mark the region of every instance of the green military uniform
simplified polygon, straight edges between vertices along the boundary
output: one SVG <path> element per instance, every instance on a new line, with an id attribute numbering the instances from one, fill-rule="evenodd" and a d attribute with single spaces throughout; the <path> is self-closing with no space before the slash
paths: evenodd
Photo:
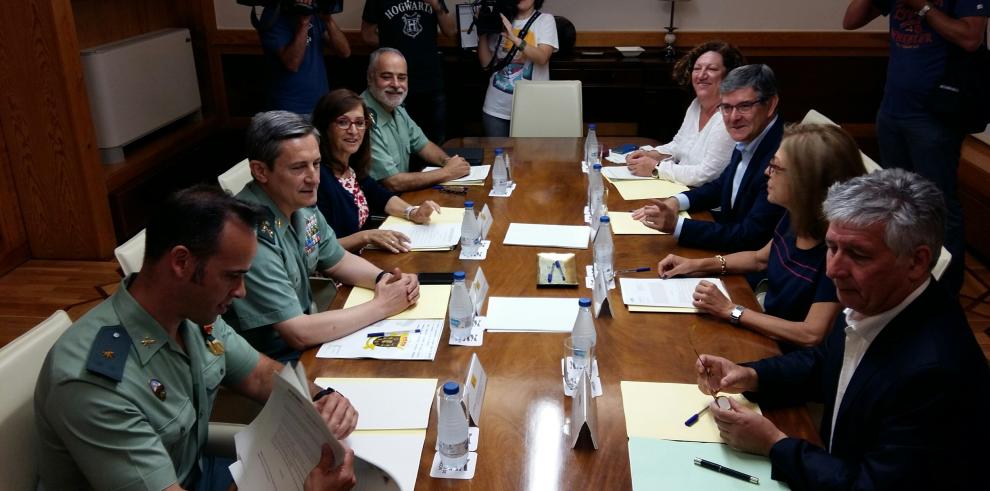
<path id="1" fill-rule="evenodd" d="M 208 349 L 204 329 L 187 320 L 178 327 L 186 349 L 181 348 L 127 291 L 130 276 L 113 295 L 72 325 L 50 350 L 39 376 L 34 404 L 36 423 L 41 438 L 39 472 L 45 489 L 162 489 L 174 483 L 189 487 L 197 476 L 201 453 L 207 440 L 208 422 L 219 385 L 238 385 L 257 365 L 260 355 L 219 317 L 212 327 L 212 335 L 226 347 L 218 356 Z"/>
<path id="2" fill-rule="evenodd" d="M 236 196 L 241 200 L 259 205 L 267 211 L 267 216 L 258 227 L 258 250 L 250 270 L 245 278 L 247 294 L 245 298 L 235 299 L 231 309 L 223 316 L 233 326 L 258 350 L 276 359 L 283 359 L 293 352 L 280 337 L 272 325 L 311 312 L 312 296 L 308 277 L 318 271 L 323 271 L 334 266 L 344 257 L 345 253 L 325 219 L 315 206 L 300 209 L 293 213 L 291 219 L 287 219 L 261 187 L 253 180 Z"/>
<path id="3" fill-rule="evenodd" d="M 419 127 L 409 116 L 405 108 L 400 106 L 391 113 L 385 108 L 366 89 L 361 95 L 370 111 L 374 122 L 370 129 L 372 154 L 369 175 L 376 180 L 384 179 L 395 174 L 409 171 L 409 161 L 411 153 L 417 153 L 425 147 L 429 141 Z"/>

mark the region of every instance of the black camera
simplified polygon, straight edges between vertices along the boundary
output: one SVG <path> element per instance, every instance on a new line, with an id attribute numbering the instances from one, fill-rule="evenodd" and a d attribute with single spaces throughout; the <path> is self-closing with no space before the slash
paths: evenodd
<path id="1" fill-rule="evenodd" d="M 318 13 L 323 14 L 332 14 L 341 12 L 343 9 L 343 0 L 313 0 L 310 4 L 296 0 L 281 0 L 281 8 L 283 12 L 290 12 L 301 16 L 306 15 L 310 15 Z"/>
<path id="2" fill-rule="evenodd" d="M 282 12 L 300 15 L 310 15 L 315 13 L 326 14 L 333 14 L 342 12 L 343 8 L 343 0 L 313 0 L 309 4 L 296 0 L 237 0 L 237 4 L 255 7 L 257 6 L 268 7 L 278 6 Z"/>
<path id="3" fill-rule="evenodd" d="M 517 0 L 477 0 L 474 5 L 478 8 L 475 20 L 475 25 L 479 34 L 497 34 L 503 32 L 504 29 L 500 14 L 504 16 L 511 21 L 514 20 L 518 12 Z"/>

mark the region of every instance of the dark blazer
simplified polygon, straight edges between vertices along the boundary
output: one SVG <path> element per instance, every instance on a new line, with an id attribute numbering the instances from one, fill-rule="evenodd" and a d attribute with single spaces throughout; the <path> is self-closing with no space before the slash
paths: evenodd
<path id="1" fill-rule="evenodd" d="M 345 189 L 327 166 L 321 165 L 320 170 L 321 178 L 318 190 L 318 207 L 339 239 L 348 236 L 360 230 L 358 223 L 358 213 L 353 194 Z M 377 181 L 367 176 L 357 180 L 368 202 L 369 208 L 372 215 L 384 215 L 385 205 L 394 194 L 380 185 Z"/>
<path id="2" fill-rule="evenodd" d="M 721 207 L 721 211 L 713 211 L 714 222 L 685 219 L 678 240 L 679 244 L 689 247 L 725 251 L 757 250 L 765 246 L 771 238 L 775 226 L 783 214 L 784 208 L 767 202 L 767 179 L 764 170 L 780 145 L 783 133 L 783 120 L 779 115 L 753 154 L 740 185 L 734 206 L 731 205 L 732 185 L 741 155 L 739 151 L 733 151 L 731 161 L 718 178 L 695 189 L 686 192 L 692 210 L 706 210 Z"/>
<path id="3" fill-rule="evenodd" d="M 986 358 L 976 342 L 956 299 L 951 298 L 933 280 L 927 289 L 883 329 L 870 346 L 849 383 L 838 414 L 831 452 L 797 438 L 786 438 L 771 448 L 772 478 L 787 482 L 794 490 L 817 489 L 909 490 L 918 489 L 986 489 L 981 469 L 990 463 L 990 428 L 985 415 L 990 403 L 990 377 Z M 828 445 L 837 386 L 843 358 L 845 338 L 845 315 L 840 315 L 829 336 L 821 345 L 749 364 L 759 373 L 759 392 L 745 394 L 767 407 L 817 400 L 825 403 L 820 435 L 824 444 Z"/>

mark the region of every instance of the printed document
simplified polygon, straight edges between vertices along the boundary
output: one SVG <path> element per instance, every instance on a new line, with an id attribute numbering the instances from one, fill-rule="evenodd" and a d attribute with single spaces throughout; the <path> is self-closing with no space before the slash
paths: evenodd
<path id="1" fill-rule="evenodd" d="M 427 360 L 432 361 L 435 357 L 444 326 L 444 319 L 427 319 L 395 320 L 385 319 L 344 337 L 323 344 L 316 354 L 316 358 L 334 358 L 349 359 L 360 358 L 402 360 Z"/>
<path id="2" fill-rule="evenodd" d="M 654 310 L 664 312 L 695 312 L 699 311 L 693 306 L 693 294 L 699 282 L 703 280 L 713 283 L 728 297 L 729 296 L 722 281 L 718 278 L 683 278 L 661 279 L 628 278 L 622 277 L 620 281 L 623 303 L 629 306 L 652 307 L 663 309 L 673 308 L 677 310 Z"/>

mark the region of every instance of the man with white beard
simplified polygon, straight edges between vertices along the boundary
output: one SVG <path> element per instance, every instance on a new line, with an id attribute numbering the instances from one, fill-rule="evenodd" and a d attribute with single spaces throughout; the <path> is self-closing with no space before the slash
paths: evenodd
<path id="1" fill-rule="evenodd" d="M 408 92 L 408 77 L 406 60 L 399 51 L 392 48 L 381 48 L 371 53 L 368 71 L 368 88 L 362 95 L 373 121 L 370 132 L 372 153 L 369 175 L 394 192 L 400 192 L 425 188 L 465 176 L 469 173 L 469 163 L 459 155 L 449 156 L 437 145 L 427 139 L 421 129 L 409 116 L 402 104 Z M 429 165 L 439 166 L 439 169 L 427 172 L 409 172 L 409 159 L 413 152 Z"/>

